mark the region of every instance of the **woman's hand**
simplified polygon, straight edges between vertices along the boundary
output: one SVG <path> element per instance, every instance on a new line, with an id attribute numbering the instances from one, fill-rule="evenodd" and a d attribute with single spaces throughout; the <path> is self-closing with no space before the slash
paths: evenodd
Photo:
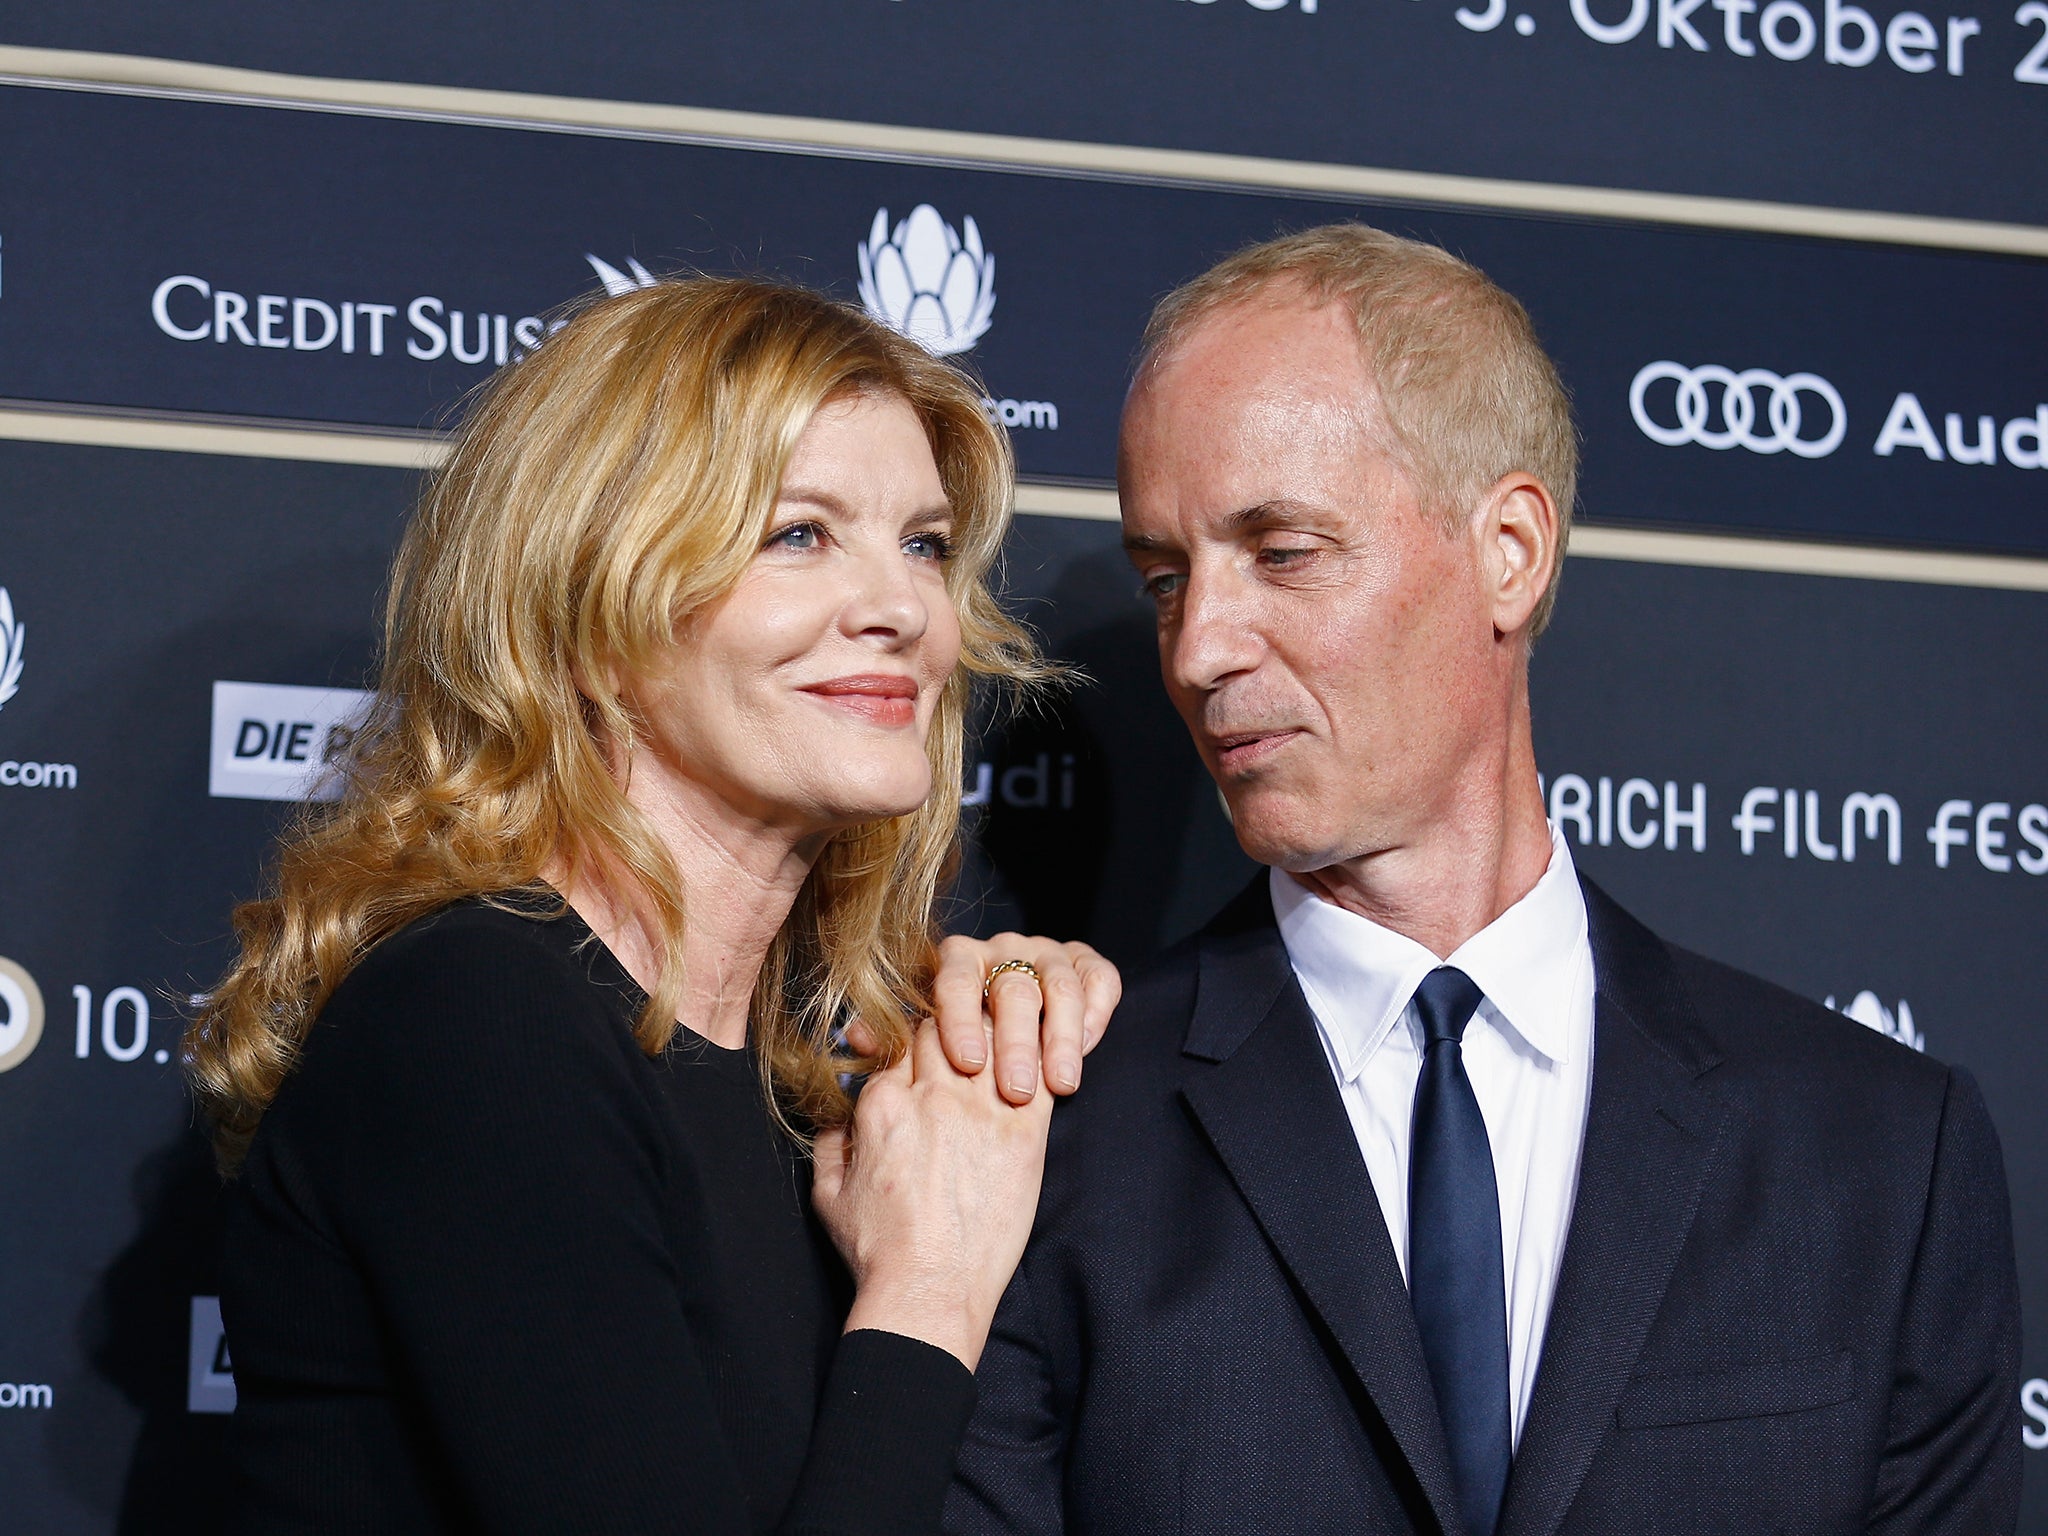
<path id="1" fill-rule="evenodd" d="M 978 1075 L 993 1054 L 1000 1093 L 1014 1105 L 1029 1102 L 1042 1081 L 1056 1094 L 1071 1094 L 1080 1083 L 1083 1057 L 1098 1043 L 1122 994 L 1117 968 L 1088 945 L 1005 932 L 985 941 L 955 935 L 941 942 L 941 965 L 934 983 L 934 1004 L 945 1055 L 960 1073 Z M 1029 972 L 1006 970 L 990 987 L 985 1017 L 982 992 L 989 970 L 1009 959 L 1026 960 L 1039 974 L 1035 985 Z"/>
<path id="2" fill-rule="evenodd" d="M 873 1328 L 914 1337 L 951 1352 L 972 1370 L 978 1360 L 999 1300 L 1022 1254 L 1038 1202 L 1052 1095 L 1034 1092 L 1019 1106 L 997 1093 L 992 1073 L 966 1077 L 948 1061 L 935 1024 L 927 1019 L 903 1059 L 868 1078 L 858 1098 L 853 1128 L 822 1132 L 815 1145 L 814 1206 L 848 1265 L 858 1289 L 845 1329 Z"/>

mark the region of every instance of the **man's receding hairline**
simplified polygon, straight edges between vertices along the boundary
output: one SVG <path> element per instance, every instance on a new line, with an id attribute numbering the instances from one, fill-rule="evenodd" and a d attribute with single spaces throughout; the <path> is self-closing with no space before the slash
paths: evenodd
<path id="1" fill-rule="evenodd" d="M 1186 346 L 1187 342 L 1204 328 L 1228 316 L 1253 309 L 1281 310 L 1296 309 L 1309 316 L 1331 309 L 1338 312 L 1346 330 L 1358 338 L 1368 377 L 1373 373 L 1354 314 L 1339 294 L 1316 295 L 1316 284 L 1300 272 L 1284 271 L 1258 276 L 1241 291 L 1229 293 L 1195 307 L 1141 351 L 1133 378 L 1133 391 L 1157 368 Z"/>
<path id="2" fill-rule="evenodd" d="M 1334 310 L 1352 343 L 1360 369 L 1361 387 L 1349 403 L 1356 409 L 1354 425 L 1363 446 L 1389 460 L 1421 505 L 1429 501 L 1421 468 L 1414 461 L 1414 451 L 1396 421 L 1352 308 L 1339 293 L 1318 299 L 1313 282 L 1292 271 L 1262 276 L 1242 293 L 1232 294 L 1197 310 L 1184 326 L 1174 327 L 1152 350 L 1143 354 L 1126 396 L 1126 404 L 1153 383 L 1156 374 L 1201 330 L 1211 322 L 1249 309 L 1296 310 L 1306 317 Z M 1271 291 L 1284 288 L 1295 290 L 1292 297 Z"/>

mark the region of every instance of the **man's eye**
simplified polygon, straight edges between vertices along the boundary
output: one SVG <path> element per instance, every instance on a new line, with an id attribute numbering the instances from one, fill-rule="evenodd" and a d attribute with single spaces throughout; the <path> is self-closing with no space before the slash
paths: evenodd
<path id="1" fill-rule="evenodd" d="M 1186 578 L 1182 573 L 1166 572 L 1146 577 L 1142 580 L 1139 596 L 1157 603 L 1175 596 L 1185 584 Z"/>
<path id="2" fill-rule="evenodd" d="M 804 550 L 815 549 L 821 547 L 824 535 L 822 527 L 813 522 L 802 522 L 789 525 L 775 531 L 767 540 L 768 546 Z"/>
<path id="3" fill-rule="evenodd" d="M 954 554 L 954 543 L 949 535 L 936 531 L 928 531 L 910 536 L 904 543 L 905 551 L 915 557 L 943 563 Z"/>
<path id="4" fill-rule="evenodd" d="M 1312 548 L 1297 546 L 1269 546 L 1258 551 L 1261 563 L 1276 566 L 1284 566 L 1296 563 L 1316 552 Z"/>

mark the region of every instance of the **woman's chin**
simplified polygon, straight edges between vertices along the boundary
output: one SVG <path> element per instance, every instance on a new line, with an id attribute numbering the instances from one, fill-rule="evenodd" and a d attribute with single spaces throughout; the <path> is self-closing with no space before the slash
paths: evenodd
<path id="1" fill-rule="evenodd" d="M 819 806 L 818 817 L 820 830 L 841 831 L 856 826 L 913 814 L 924 807 L 932 793 L 929 775 L 923 775 L 916 783 L 879 781 L 872 784 L 835 785 L 831 803 Z"/>

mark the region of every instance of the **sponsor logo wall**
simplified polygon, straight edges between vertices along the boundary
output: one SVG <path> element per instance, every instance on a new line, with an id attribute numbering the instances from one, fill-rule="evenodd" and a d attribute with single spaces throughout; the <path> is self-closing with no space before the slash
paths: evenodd
<path id="1" fill-rule="evenodd" d="M 0 87 L 0 131 L 19 150 L 5 229 L 9 301 L 0 304 L 0 398 L 412 430 L 443 422 L 461 391 L 542 341 L 552 312 L 573 294 L 691 265 L 778 272 L 836 290 L 978 368 L 1031 476 L 1107 484 L 1114 474 L 1114 425 L 1133 343 L 1155 296 L 1226 250 L 1280 230 L 1353 214 L 1445 242 L 1483 265 L 1527 302 L 1575 394 L 1589 446 L 1583 511 L 1608 520 L 2048 554 L 2048 261 L 1829 241 L 1326 201 L 1094 177 L 917 167 L 840 157 Z M 111 248 L 95 233 L 112 226 L 131 235 Z"/>
<path id="2" fill-rule="evenodd" d="M 1436 172 L 2037 223 L 2048 200 L 2048 164 L 2034 154 L 2048 109 L 2048 8 L 2035 0 L 1203 0 L 752 0 L 747 5 L 640 6 L 575 26 L 545 0 L 506 0 L 482 27 L 454 0 L 357 0 L 345 29 L 281 18 L 264 0 L 209 0 L 169 25 L 149 6 L 40 7 L 10 19 L 11 41 L 51 47 L 156 54 L 259 69 L 720 108 Z"/>
<path id="3" fill-rule="evenodd" d="M 7 236 L 10 303 L 0 304 L 0 397 L 404 429 L 439 423 L 462 390 L 543 340 L 550 312 L 576 292 L 697 264 L 779 272 L 837 290 L 978 367 L 1016 439 L 1025 474 L 1106 484 L 1114 474 L 1114 423 L 1132 346 L 1154 297 L 1222 252 L 1277 230 L 1354 214 L 1443 241 L 1483 264 L 1528 303 L 1576 396 L 1589 444 L 1585 513 L 1613 520 L 2047 553 L 2048 262 L 1835 242 L 1350 204 L 1098 178 L 920 168 L 840 158 L 26 89 L 0 89 L 0 131 L 23 149 Z M 72 254 L 112 224 L 133 236 L 83 269 Z M 379 216 L 366 225 L 358 201 L 374 183 Z"/>
<path id="4" fill-rule="evenodd" d="M 690 266 L 777 273 L 825 287 L 975 370 L 1033 479 L 1107 487 L 1129 355 L 1153 298 L 1222 252 L 1280 229 L 1352 215 L 1450 243 L 1525 298 L 1573 387 L 1587 440 L 1584 515 L 1596 521 L 2048 556 L 2048 261 L 1923 248 L 1288 195 L 1249 189 L 165 99 L 2 85 L 0 398 L 45 407 L 403 434 L 445 423 L 469 386 L 542 345 L 564 302 Z M 0 1526 L 64 1533 L 214 1530 L 233 1375 L 213 1264 L 215 1182 L 176 1077 L 182 1018 L 227 957 L 227 917 L 296 804 L 328 795 L 365 704 L 379 589 L 416 480 L 399 470 L 0 441 L 0 1154 L 0 1228 L 19 1244 L 0 1271 Z M 1135 0 L 1115 8 L 970 0 L 765 0 L 740 23 L 706 10 L 661 83 L 641 73 L 673 18 L 582 31 L 543 60 L 517 53 L 525 9 L 464 55 L 476 83 L 1072 134 L 1523 175 L 1530 140 L 1554 146 L 1553 180 L 1599 165 L 1637 185 L 2032 218 L 2039 158 L 2005 154 L 1980 175 L 1933 178 L 1907 124 L 1940 122 L 1945 153 L 2037 137 L 2047 101 L 2022 68 L 2048 18 L 1799 0 L 1420 0 Z M 1969 1065 L 1986 1088 L 2010 1163 L 2031 1336 L 2048 1329 L 2047 752 L 2048 599 L 2029 593 L 1574 559 L 1534 676 L 1544 793 L 1582 868 L 1676 940 L 1756 970 L 1911 1048 Z M 1150 620 L 1108 523 L 1028 516 L 1012 534 L 1011 600 L 1092 683 L 983 739 L 959 788 L 975 836 L 951 919 L 1085 936 L 1132 963 L 1197 925 L 1251 874 L 1157 681 Z M 1461 127 L 1430 154 L 1379 116 L 1447 80 L 1533 93 L 1545 78 L 1626 107 L 1654 95 L 1660 123 L 1596 148 L 1576 120 L 1481 143 Z M 1142 78 L 1117 102 L 1087 96 L 1073 37 L 1151 51 L 1161 80 L 1266 75 L 1197 123 Z M 212 2 L 189 35 L 223 62 L 308 68 L 294 35 Z M 714 43 L 743 60 L 772 39 L 764 11 L 820 30 L 775 89 L 693 76 Z M 2047 1354 L 2033 1349 L 2016 1414 L 2030 1450 L 2028 1521 L 2048 1522 Z M 964 90 L 996 37 L 1015 48 L 1010 77 L 1072 63 L 1023 105 Z M 1278 83 L 1383 69 L 1376 38 L 1413 80 L 1281 103 Z M 118 47 L 119 19 L 38 21 L 15 40 Z M 367 27 L 359 72 L 406 78 L 400 30 Z M 915 102 L 878 83 L 929 57 L 951 60 Z M 1722 133 L 1716 92 L 1756 104 L 1756 133 Z M 1855 155 L 1838 146 L 1863 121 L 1885 129 Z M 430 3 L 417 31 L 453 35 Z"/>
<path id="5" fill-rule="evenodd" d="M 337 763 L 343 760 L 371 695 L 362 690 L 220 681 L 213 683 L 209 792 L 212 796 L 295 801 L 332 799 L 340 793 Z"/>

